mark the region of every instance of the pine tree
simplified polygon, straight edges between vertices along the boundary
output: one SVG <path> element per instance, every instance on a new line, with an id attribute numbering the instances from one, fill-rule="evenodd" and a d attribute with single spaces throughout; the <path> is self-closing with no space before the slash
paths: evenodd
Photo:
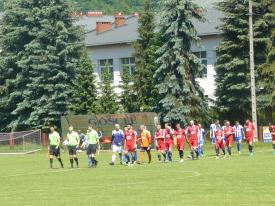
<path id="1" fill-rule="evenodd" d="M 79 68 L 77 71 L 77 75 L 76 79 L 74 83 L 74 87 L 73 104 L 72 109 L 75 113 L 76 114 L 81 114 L 83 115 L 95 113 L 95 104 L 97 97 L 97 89 L 95 84 L 95 80 L 94 71 L 91 60 L 86 52 L 85 52 L 81 58 L 80 61 Z"/>
<path id="2" fill-rule="evenodd" d="M 121 89 L 122 91 L 120 99 L 120 104 L 122 105 L 124 113 L 125 112 L 130 113 L 137 112 L 139 111 L 139 107 L 137 104 L 137 94 L 135 90 L 135 88 L 133 84 L 133 76 L 131 76 L 129 71 L 129 67 L 123 67 L 122 80 Z"/>
<path id="3" fill-rule="evenodd" d="M 223 39 L 217 49 L 217 60 L 216 67 L 217 76 L 216 80 L 217 84 L 217 88 L 216 92 L 217 98 L 217 104 L 220 109 L 221 107 L 221 117 L 224 119 L 228 119 L 233 121 L 237 119 L 243 122 L 245 118 L 250 117 L 251 111 L 250 73 L 249 64 L 249 38 L 248 27 L 249 29 L 248 20 L 248 1 L 246 0 L 238 1 L 240 0 L 226 0 L 218 4 L 219 9 L 223 12 L 223 22 L 220 29 L 223 33 Z M 261 4 L 259 0 L 254 0 L 253 5 L 254 17 L 254 45 L 255 57 L 256 75 L 258 72 L 258 66 L 265 62 L 265 57 L 264 53 L 268 39 L 268 33 L 270 33 L 270 27 L 268 23 L 264 21 L 263 16 L 268 10 Z M 256 78 L 256 85 L 258 82 L 259 78 Z"/>
<path id="4" fill-rule="evenodd" d="M 30 1 L 22 0 L 8 2 L 4 15 L 1 30 L 1 48 L 3 48 L 3 55 L 0 60 L 6 63 L 1 68 L 1 72 L 5 75 L 3 79 L 11 79 L 2 85 L 11 95 L 7 98 L 5 92 L 1 99 L 8 99 L 7 104 L 10 108 L 11 115 L 8 127 L 12 129 L 18 129 L 34 127 L 42 127 L 51 124 L 58 124 L 60 116 L 66 114 L 72 101 L 72 88 L 76 69 L 83 46 L 82 39 L 82 28 L 73 25 L 73 20 L 71 17 L 72 10 L 65 0 L 58 0 L 54 1 L 48 0 L 41 1 L 37 0 Z"/>
<path id="5" fill-rule="evenodd" d="M 102 73 L 102 81 L 100 84 L 100 90 L 98 99 L 95 104 L 95 111 L 99 114 L 114 114 L 118 112 L 120 108 L 119 107 L 117 96 L 115 93 L 113 88 L 111 84 L 111 77 L 110 73 L 106 70 L 105 69 Z"/>
<path id="6" fill-rule="evenodd" d="M 201 76 L 203 68 L 198 58 L 190 52 L 191 45 L 199 42 L 196 29 L 192 23 L 193 19 L 203 20 L 200 7 L 188 0 L 166 0 L 162 6 L 162 13 L 160 21 L 160 32 L 163 44 L 157 52 L 158 58 L 156 62 L 157 64 L 157 69 L 154 75 L 158 83 L 157 86 L 159 93 L 160 99 L 158 107 L 158 112 L 162 121 L 175 123 L 176 122 L 186 123 L 191 118 L 198 118 L 204 108 L 203 93 L 198 83 L 195 79 L 200 76 Z"/>
<path id="7" fill-rule="evenodd" d="M 265 63 L 259 67 L 259 78 L 260 78 L 259 82 L 260 92 L 257 97 L 258 103 L 258 107 L 263 111 L 264 111 L 266 118 L 268 122 L 272 122 L 272 118 L 275 111 L 275 27 L 274 29 L 275 21 L 275 2 L 270 0 L 263 0 L 263 5 L 270 11 L 263 15 L 263 20 L 268 23 L 272 26 L 273 24 L 273 29 L 271 30 L 270 37 L 267 48 L 266 53 L 267 58 Z"/>
<path id="8" fill-rule="evenodd" d="M 135 51 L 134 54 L 136 62 L 136 71 L 134 81 L 134 88 L 137 93 L 137 111 L 140 107 L 144 107 L 144 111 L 153 111 L 156 107 L 158 101 L 157 96 L 158 92 L 156 88 L 156 81 L 153 77 L 156 67 L 155 61 L 156 57 L 156 52 L 160 44 L 160 40 L 159 35 L 156 31 L 155 15 L 154 14 L 152 5 L 151 0 L 146 0 L 144 4 L 144 11 L 141 15 L 139 19 L 139 25 L 138 27 L 139 37 L 135 43 L 134 46 Z"/>

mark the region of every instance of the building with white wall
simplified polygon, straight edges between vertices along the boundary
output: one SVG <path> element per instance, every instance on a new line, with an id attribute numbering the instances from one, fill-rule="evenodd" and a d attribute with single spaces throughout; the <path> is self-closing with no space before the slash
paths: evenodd
<path id="1" fill-rule="evenodd" d="M 134 50 L 132 44 L 138 39 L 138 13 L 129 16 L 125 16 L 121 13 L 117 13 L 113 16 L 103 16 L 102 13 L 98 15 L 98 14 L 91 12 L 86 16 L 81 17 L 78 24 L 86 26 L 86 30 L 85 43 L 95 68 L 95 74 L 99 83 L 101 80 L 101 74 L 104 69 L 107 69 L 111 73 L 113 86 L 118 86 L 121 82 L 122 68 L 129 67 L 130 74 L 135 69 L 135 60 L 133 57 Z M 206 4 L 204 14 L 207 21 L 203 23 L 194 21 L 195 26 L 201 39 L 201 46 L 192 46 L 192 51 L 200 58 L 202 63 L 206 65 L 206 69 L 203 78 L 197 79 L 204 90 L 204 94 L 215 101 L 215 74 L 214 65 L 216 61 L 216 48 L 222 39 L 220 31 L 217 28 L 220 24 L 221 13 L 214 8 L 213 4 Z M 117 88 L 116 92 L 120 92 Z"/>

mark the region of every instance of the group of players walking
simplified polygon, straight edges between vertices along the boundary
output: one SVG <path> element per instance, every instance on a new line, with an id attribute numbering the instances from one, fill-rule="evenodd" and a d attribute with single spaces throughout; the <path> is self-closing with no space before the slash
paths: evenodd
<path id="1" fill-rule="evenodd" d="M 117 123 L 112 133 L 111 145 L 112 155 L 110 165 L 115 165 L 116 157 L 117 153 L 121 164 L 126 164 L 130 166 L 136 163 L 140 164 L 144 164 L 144 154 L 147 153 L 148 159 L 148 163 L 150 164 L 152 160 L 151 149 L 152 149 L 153 138 L 156 147 L 158 160 L 165 162 L 172 162 L 172 156 L 173 146 L 176 145 L 181 163 L 183 161 L 184 151 L 186 142 L 189 145 L 188 156 L 193 160 L 203 156 L 203 147 L 206 137 L 205 131 L 200 124 L 195 124 L 193 119 L 186 128 L 182 128 L 180 124 L 176 124 L 174 130 L 171 125 L 172 124 L 166 123 L 163 129 L 160 124 L 156 125 L 156 130 L 154 138 L 151 135 L 150 131 L 147 130 L 145 125 L 140 125 L 140 135 L 135 131 L 132 125 L 126 125 L 123 131 Z M 221 150 L 225 159 L 226 155 L 226 147 L 229 158 L 231 155 L 231 149 L 235 140 L 237 143 L 237 149 L 239 154 L 241 154 L 241 145 L 243 138 L 248 145 L 249 155 L 253 157 L 253 141 L 255 129 L 253 124 L 247 119 L 243 127 L 238 122 L 233 126 L 231 126 L 229 121 L 225 121 L 223 126 L 220 125 L 218 120 L 210 125 L 210 135 L 211 141 L 214 146 L 216 153 L 216 158 L 219 159 Z M 96 167 L 98 163 L 96 159 L 96 152 L 99 146 L 99 137 L 98 132 L 91 127 L 88 128 L 85 141 L 81 142 L 79 137 L 79 133 L 75 132 L 72 126 L 69 126 L 69 131 L 63 144 L 67 146 L 69 154 L 70 164 L 73 169 L 75 161 L 76 167 L 80 167 L 77 156 L 77 148 L 86 148 L 88 159 L 88 167 Z M 50 168 L 52 168 L 53 160 L 54 155 L 60 163 L 60 164 L 63 169 L 63 163 L 60 156 L 60 136 L 53 126 L 51 127 L 49 137 L 49 148 Z M 269 129 L 272 135 L 273 154 L 275 154 L 275 125 L 270 125 Z M 140 145 L 139 155 L 137 155 L 137 145 Z"/>

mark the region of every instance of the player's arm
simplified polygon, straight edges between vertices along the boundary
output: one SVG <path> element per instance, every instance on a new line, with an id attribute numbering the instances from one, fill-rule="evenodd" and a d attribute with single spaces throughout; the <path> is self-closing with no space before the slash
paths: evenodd
<path id="1" fill-rule="evenodd" d="M 147 137 L 149 144 L 148 149 L 151 148 L 152 140 L 151 134 L 152 133 L 148 132 Z"/>
<path id="2" fill-rule="evenodd" d="M 80 138 L 78 134 L 79 133 L 75 133 L 78 135 L 76 136 L 77 142 L 77 149 L 79 147 L 80 143 Z"/>
<path id="3" fill-rule="evenodd" d="M 61 138 L 58 132 L 57 135 L 58 133 L 57 140 L 57 147 L 55 148 L 59 148 L 60 147 L 60 143 L 61 141 L 60 140 Z"/>

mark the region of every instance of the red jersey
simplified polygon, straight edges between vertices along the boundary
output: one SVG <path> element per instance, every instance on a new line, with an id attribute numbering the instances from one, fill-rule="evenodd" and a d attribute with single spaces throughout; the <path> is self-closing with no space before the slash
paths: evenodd
<path id="1" fill-rule="evenodd" d="M 134 130 L 132 130 L 128 131 L 130 130 L 124 132 L 124 133 L 126 144 L 134 144 L 135 142 L 135 135 Z"/>
<path id="2" fill-rule="evenodd" d="M 184 129 L 178 129 L 180 130 L 176 130 L 175 129 L 174 134 L 176 137 L 177 138 L 185 138 L 186 134 Z"/>
<path id="3" fill-rule="evenodd" d="M 189 133 L 189 138 L 194 141 L 198 141 L 198 136 L 199 130 L 198 126 L 194 125 L 192 126 L 188 126 L 187 131 L 188 135 Z"/>
<path id="4" fill-rule="evenodd" d="M 161 129 L 155 132 L 155 139 L 158 140 L 164 140 L 165 130 L 163 129 Z"/>
<path id="5" fill-rule="evenodd" d="M 165 129 L 165 140 L 168 141 L 172 141 L 173 139 L 172 135 L 172 131 L 168 129 Z"/>
<path id="6" fill-rule="evenodd" d="M 216 142 L 219 142 L 223 140 L 223 131 L 219 130 L 215 132 L 215 136 Z"/>
<path id="7" fill-rule="evenodd" d="M 275 137 L 275 125 L 271 125 L 269 128 L 269 130 L 272 135 L 272 139 L 274 139 Z"/>
<path id="8" fill-rule="evenodd" d="M 244 127 L 245 138 L 253 138 L 254 136 L 254 129 L 255 131 L 254 125 L 250 122 L 249 124 L 245 124 Z"/>
<path id="9" fill-rule="evenodd" d="M 234 128 L 230 126 L 226 127 L 224 127 L 224 134 L 225 138 L 233 138 L 234 132 Z"/>

